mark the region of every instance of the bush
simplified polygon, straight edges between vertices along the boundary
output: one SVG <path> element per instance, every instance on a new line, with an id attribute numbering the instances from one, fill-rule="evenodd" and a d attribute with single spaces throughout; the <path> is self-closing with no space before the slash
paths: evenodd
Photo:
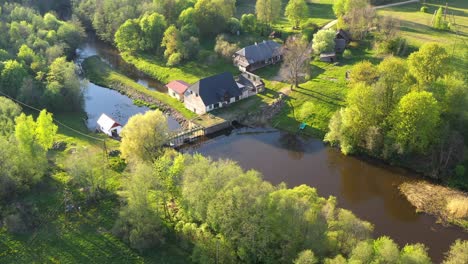
<path id="1" fill-rule="evenodd" d="M 348 49 L 346 49 L 343 53 L 343 58 L 348 59 L 350 59 L 352 56 L 352 52 Z"/>
<path id="2" fill-rule="evenodd" d="M 178 65 L 182 61 L 183 55 L 181 53 L 177 52 L 172 54 L 171 54 L 167 62 L 167 66 L 174 66 Z"/>
<path id="3" fill-rule="evenodd" d="M 232 56 L 236 51 L 240 49 L 238 45 L 233 43 L 229 43 L 225 38 L 223 35 L 219 35 L 216 39 L 216 43 L 214 49 L 215 52 L 222 57 L 230 60 Z"/>
<path id="4" fill-rule="evenodd" d="M 424 13 L 428 13 L 428 7 L 426 6 L 422 6 L 420 10 L 420 12 Z"/>
<path id="5" fill-rule="evenodd" d="M 466 170 L 464 166 L 463 165 L 460 165 L 456 166 L 455 170 L 455 174 L 457 177 L 461 177 L 465 176 Z"/>
<path id="6" fill-rule="evenodd" d="M 240 21 L 236 18 L 230 18 L 227 24 L 227 28 L 228 32 L 234 35 L 237 34 L 238 31 L 240 31 L 241 27 Z"/>

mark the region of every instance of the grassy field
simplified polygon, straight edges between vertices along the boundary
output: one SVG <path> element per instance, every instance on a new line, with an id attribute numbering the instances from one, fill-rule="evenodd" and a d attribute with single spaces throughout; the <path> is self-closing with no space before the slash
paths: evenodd
<path id="1" fill-rule="evenodd" d="M 88 58 L 83 62 L 83 67 L 86 73 L 86 77 L 92 82 L 105 87 L 114 88 L 114 85 L 118 84 L 126 86 L 151 97 L 167 105 L 176 110 L 188 119 L 195 117 L 194 113 L 186 109 L 182 103 L 166 94 L 156 91 L 150 90 L 134 81 L 126 76 L 118 72 L 110 67 L 96 56 Z"/>
<path id="2" fill-rule="evenodd" d="M 420 13 L 421 3 L 410 4 L 401 6 L 385 8 L 378 11 L 379 14 L 398 18 L 401 22 L 401 30 L 402 36 L 406 38 L 410 44 L 417 46 L 427 42 L 437 42 L 446 45 L 467 45 L 468 37 L 468 1 L 464 0 L 427 0 L 426 5 L 428 8 L 428 13 Z M 440 6 L 444 7 L 446 2 L 449 4 L 447 20 L 452 24 L 452 31 L 444 31 L 433 29 L 431 25 L 432 18 L 434 13 Z"/>

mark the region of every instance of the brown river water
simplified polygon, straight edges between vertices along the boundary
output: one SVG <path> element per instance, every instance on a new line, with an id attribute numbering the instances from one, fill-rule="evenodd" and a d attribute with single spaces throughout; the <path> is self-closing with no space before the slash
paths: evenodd
<path id="1" fill-rule="evenodd" d="M 452 243 L 457 239 L 468 239 L 468 233 L 457 227 L 446 227 L 437 223 L 435 217 L 423 213 L 418 214 L 412 206 L 398 191 L 397 186 L 406 181 L 421 179 L 419 175 L 376 162 L 343 155 L 337 149 L 326 146 L 318 139 L 302 137 L 268 128 L 241 128 L 224 132 L 191 146 L 188 146 L 181 151 L 192 153 L 198 152 L 216 159 L 222 158 L 235 160 L 245 169 L 254 169 L 263 173 L 264 179 L 274 184 L 284 182 L 290 187 L 306 184 L 315 188 L 322 197 L 336 196 L 340 207 L 350 210 L 359 217 L 372 223 L 375 227 L 374 236 L 389 236 L 401 246 L 411 243 L 424 243 L 429 249 L 429 253 L 435 263 L 440 263 Z M 146 87 L 164 92 L 164 86 L 157 81 L 137 72 L 134 68 L 123 62 L 116 50 L 105 44 L 91 39 L 81 50 L 82 56 L 98 55 L 110 64 Z M 104 101 L 111 100 L 109 96 L 100 96 L 98 93 L 96 97 L 108 98 Z"/>
<path id="2" fill-rule="evenodd" d="M 274 184 L 284 182 L 290 187 L 305 184 L 316 188 L 319 194 L 325 197 L 336 196 L 340 207 L 350 210 L 359 217 L 374 224 L 375 229 L 374 233 L 375 237 L 386 235 L 390 237 L 401 246 L 411 243 L 424 243 L 429 249 L 429 253 L 435 263 L 440 263 L 444 254 L 456 239 L 468 239 L 468 233 L 457 227 L 445 227 L 437 223 L 435 217 L 425 214 L 418 214 L 409 202 L 399 193 L 397 186 L 403 182 L 421 179 L 418 175 L 396 168 L 350 156 L 344 156 L 339 150 L 324 145 L 320 140 L 311 138 L 305 139 L 295 135 L 270 129 L 254 128 L 244 128 L 231 131 L 195 145 L 187 147 L 182 151 L 192 153 L 198 152 L 216 159 L 231 159 L 236 161 L 245 169 L 254 169 L 263 173 L 264 179 Z"/>

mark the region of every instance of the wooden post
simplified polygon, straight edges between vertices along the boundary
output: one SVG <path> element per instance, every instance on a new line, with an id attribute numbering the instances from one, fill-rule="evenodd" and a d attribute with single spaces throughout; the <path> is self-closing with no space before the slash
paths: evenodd
<path id="1" fill-rule="evenodd" d="M 447 17 L 446 19 L 447 15 L 448 3 L 447 1 L 446 4 L 444 14 L 444 21 L 446 21 Z"/>

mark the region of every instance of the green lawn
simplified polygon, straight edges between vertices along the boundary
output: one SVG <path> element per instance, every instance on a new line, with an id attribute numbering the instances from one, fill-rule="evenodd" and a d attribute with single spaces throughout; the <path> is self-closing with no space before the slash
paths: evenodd
<path id="1" fill-rule="evenodd" d="M 378 10 L 378 13 L 382 15 L 391 16 L 397 18 L 401 21 L 401 33 L 412 45 L 417 46 L 427 42 L 437 42 L 446 45 L 459 45 L 463 44 L 466 45 L 468 40 L 468 1 L 464 0 L 427 0 L 428 13 L 423 13 L 419 11 L 422 5 L 419 3 L 405 5 L 396 7 L 392 7 Z M 448 19 L 452 25 L 452 31 L 442 31 L 431 28 L 431 23 L 434 12 L 436 10 L 441 6 L 444 6 L 447 1 L 449 5 L 448 14 Z"/>
<path id="2" fill-rule="evenodd" d="M 126 76 L 118 72 L 110 67 L 96 56 L 88 58 L 83 62 L 83 67 L 86 73 L 86 77 L 92 82 L 105 87 L 115 88 L 115 85 L 122 85 L 126 87 L 129 87 L 139 92 L 149 96 L 167 105 L 181 113 L 185 118 L 190 119 L 196 116 L 194 113 L 186 109 L 182 103 L 166 94 L 156 91 L 150 90 L 134 81 Z M 188 79 L 182 78 L 183 81 Z M 169 71 L 174 72 L 175 70 Z"/>

